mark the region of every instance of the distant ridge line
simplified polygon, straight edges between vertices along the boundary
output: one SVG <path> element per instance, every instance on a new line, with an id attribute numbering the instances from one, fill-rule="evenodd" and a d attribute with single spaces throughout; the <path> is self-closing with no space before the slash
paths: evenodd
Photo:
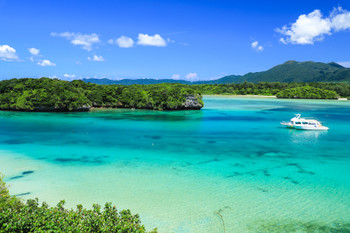
<path id="1" fill-rule="evenodd" d="M 106 78 L 100 79 L 93 79 L 95 78 L 87 79 L 85 78 L 81 81 L 99 84 L 119 84 L 123 85 L 142 84 L 174 83 L 189 84 L 222 84 L 250 82 L 256 83 L 259 82 L 284 82 L 288 83 L 293 82 L 350 82 L 350 68 L 346 68 L 334 62 L 326 63 L 309 61 L 301 62 L 291 60 L 273 67 L 266 71 L 252 73 L 248 73 L 244 75 L 229 75 L 215 80 L 205 81 L 197 81 L 193 82 L 184 80 L 164 79 L 130 79 L 114 80 Z"/>

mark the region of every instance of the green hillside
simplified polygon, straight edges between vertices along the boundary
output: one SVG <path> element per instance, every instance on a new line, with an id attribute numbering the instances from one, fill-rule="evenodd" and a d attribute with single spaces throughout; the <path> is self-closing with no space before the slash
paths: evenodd
<path id="1" fill-rule="evenodd" d="M 280 82 L 287 83 L 296 82 L 300 83 L 309 82 L 350 82 L 350 69 L 342 66 L 334 62 L 327 63 L 307 61 L 306 62 L 289 61 L 276 66 L 266 71 L 252 73 L 248 73 L 244 75 L 229 75 L 216 80 L 208 81 L 201 81 L 191 82 L 183 80 L 161 79 L 125 79 L 121 80 L 101 79 L 83 79 L 84 82 L 88 82 L 100 84 L 120 84 L 124 85 L 141 84 L 173 83 L 190 84 L 220 84 L 239 83 L 243 83 L 244 81 L 256 83 L 261 82 Z"/>
<path id="2" fill-rule="evenodd" d="M 304 62 L 288 61 L 276 66 L 266 71 L 253 73 L 249 73 L 239 77 L 234 75 L 224 77 L 213 82 L 212 83 L 222 84 L 227 83 L 241 83 L 245 81 L 256 83 L 259 82 L 326 82 L 350 82 L 350 69 L 344 67 L 334 62 L 328 63 L 314 62 L 310 61 Z"/>

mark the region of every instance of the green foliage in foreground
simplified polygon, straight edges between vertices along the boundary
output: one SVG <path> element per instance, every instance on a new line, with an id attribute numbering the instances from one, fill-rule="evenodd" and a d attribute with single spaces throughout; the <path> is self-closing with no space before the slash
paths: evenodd
<path id="1" fill-rule="evenodd" d="M 196 97 L 198 102 L 203 105 L 200 94 L 195 89 L 188 85 L 178 84 L 133 85 L 129 86 L 119 85 L 99 85 L 91 83 L 86 83 L 79 80 L 75 80 L 71 82 L 55 79 L 44 78 L 38 79 L 25 78 L 23 79 L 13 79 L 0 81 L 0 110 L 38 111 L 81 111 L 90 109 L 92 107 L 108 107 L 131 108 L 147 109 L 166 110 L 176 110 L 185 109 L 184 105 L 187 96 L 192 95 Z"/>
<path id="2" fill-rule="evenodd" d="M 306 91 L 310 91 L 315 92 L 317 98 L 336 98 L 337 96 L 346 97 L 350 97 L 350 84 L 340 83 L 320 83 L 322 82 L 314 83 L 291 83 L 269 82 L 251 83 L 246 82 L 239 84 L 209 84 L 191 85 L 200 92 L 205 95 L 219 94 L 230 95 L 264 95 L 269 96 L 276 95 L 284 90 L 302 87 Z M 311 98 L 301 92 L 295 92 L 297 98 Z M 323 90 L 333 91 L 331 93 L 327 92 L 323 92 Z M 294 98 L 294 96 L 291 96 L 287 98 Z M 333 92 L 337 95 L 335 97 Z M 279 94 L 282 96 L 283 93 Z"/>
<path id="3" fill-rule="evenodd" d="M 64 201 L 59 202 L 56 207 L 49 207 L 45 202 L 39 205 L 38 199 L 32 200 L 28 200 L 24 203 L 15 197 L 11 197 L 5 183 L 3 181 L 0 173 L 0 232 L 141 232 L 146 232 L 145 227 L 141 223 L 138 215 L 132 215 L 130 210 L 117 211 L 116 207 L 111 205 L 111 203 L 106 203 L 103 211 L 99 205 L 93 205 L 93 210 L 86 210 L 80 205 L 77 206 L 77 210 L 68 210 L 64 208 Z M 156 233 L 156 230 L 151 231 Z"/>

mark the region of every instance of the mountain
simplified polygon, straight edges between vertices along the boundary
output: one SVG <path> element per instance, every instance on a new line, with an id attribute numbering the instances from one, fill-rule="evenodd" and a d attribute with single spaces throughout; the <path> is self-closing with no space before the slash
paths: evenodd
<path id="1" fill-rule="evenodd" d="M 263 81 L 270 82 L 350 82 L 350 69 L 344 67 L 334 62 L 328 63 L 314 62 L 310 61 L 304 62 L 288 61 L 276 66 L 266 71 L 253 73 L 249 73 L 239 77 L 235 76 L 227 76 L 217 80 L 215 80 L 215 83 L 233 83 L 231 82 L 240 83 L 246 81 L 255 83 Z"/>
<path id="2" fill-rule="evenodd" d="M 121 84 L 125 85 L 138 84 L 176 83 L 189 84 L 220 84 L 250 82 L 256 83 L 259 82 L 328 82 L 350 82 L 350 69 L 342 66 L 334 62 L 327 63 L 307 61 L 305 62 L 299 62 L 291 60 L 276 66 L 266 71 L 252 73 L 248 73 L 244 75 L 230 75 L 216 80 L 191 82 L 183 80 L 163 79 L 125 79 L 121 80 L 99 79 L 83 79 L 83 81 L 101 84 Z"/>

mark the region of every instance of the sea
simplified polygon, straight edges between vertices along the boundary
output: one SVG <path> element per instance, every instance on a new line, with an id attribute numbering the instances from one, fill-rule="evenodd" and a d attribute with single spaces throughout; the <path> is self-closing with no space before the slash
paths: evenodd
<path id="1" fill-rule="evenodd" d="M 75 208 L 78 203 L 87 208 L 92 208 L 93 202 L 102 205 L 111 201 L 119 210 L 130 209 L 133 214 L 139 214 L 142 223 L 148 231 L 157 228 L 159 232 L 324 232 L 350 232 L 350 101 L 324 100 L 293 100 L 269 98 L 204 96 L 204 109 L 189 111 L 164 111 L 117 109 L 101 109 L 79 113 L 39 113 L 0 111 L 0 172 L 5 175 L 4 181 L 9 185 L 10 193 L 25 200 L 37 197 L 54 207 L 60 200 L 66 200 L 66 208 Z M 314 117 L 329 127 L 329 131 L 306 131 L 282 128 L 280 122 L 289 120 L 298 112 L 304 117 Z"/>

